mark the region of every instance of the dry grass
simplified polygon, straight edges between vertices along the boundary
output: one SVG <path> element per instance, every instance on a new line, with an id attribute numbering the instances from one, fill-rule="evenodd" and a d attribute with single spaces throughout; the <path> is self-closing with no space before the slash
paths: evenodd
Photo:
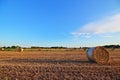
<path id="1" fill-rule="evenodd" d="M 120 79 L 120 64 L 114 65 L 100 65 L 95 63 L 89 62 L 87 58 L 84 50 L 65 51 L 58 51 L 53 50 L 55 51 L 25 51 L 21 52 L 5 51 L 0 51 L 0 80 L 94 80 L 96 79 L 113 80 L 117 79 L 118 80 Z M 120 55 L 120 53 L 119 52 L 110 52 L 110 56 L 113 57 L 115 57 L 116 54 L 118 58 Z M 113 54 L 115 53 L 115 55 Z"/>

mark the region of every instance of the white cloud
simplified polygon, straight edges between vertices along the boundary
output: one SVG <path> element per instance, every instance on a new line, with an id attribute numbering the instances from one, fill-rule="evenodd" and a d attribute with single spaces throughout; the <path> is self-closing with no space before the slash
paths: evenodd
<path id="1" fill-rule="evenodd" d="M 120 32 L 120 14 L 115 14 L 117 15 L 110 16 L 95 22 L 91 22 L 83 26 L 78 30 L 72 33 L 72 35 L 77 36 L 82 36 L 80 35 L 84 36 L 87 36 L 100 34 L 104 34 L 108 33 L 106 34 L 111 33 Z M 105 36 L 108 37 L 112 37 L 110 36 Z"/>
<path id="2" fill-rule="evenodd" d="M 102 37 L 110 38 L 114 36 L 109 35 L 106 35 Z"/>
<path id="3" fill-rule="evenodd" d="M 91 38 L 91 36 L 87 35 L 83 36 L 86 38 Z"/>

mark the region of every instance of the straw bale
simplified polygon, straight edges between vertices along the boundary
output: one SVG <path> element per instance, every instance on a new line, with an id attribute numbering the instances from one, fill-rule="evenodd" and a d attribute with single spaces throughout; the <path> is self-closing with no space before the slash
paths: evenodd
<path id="1" fill-rule="evenodd" d="M 107 64 L 109 60 L 109 53 L 104 47 L 98 46 L 99 47 L 90 48 L 87 53 L 87 56 L 90 61 L 92 61 L 96 62 L 100 64 Z"/>
<path id="2" fill-rule="evenodd" d="M 4 48 L 0 48 L 0 51 L 4 51 Z"/>
<path id="3" fill-rule="evenodd" d="M 18 52 L 23 52 L 23 48 L 18 48 Z"/>

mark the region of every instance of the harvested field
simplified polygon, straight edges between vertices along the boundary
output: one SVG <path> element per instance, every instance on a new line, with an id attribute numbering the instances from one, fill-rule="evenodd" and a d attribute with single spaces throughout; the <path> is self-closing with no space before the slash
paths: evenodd
<path id="1" fill-rule="evenodd" d="M 84 50 L 62 51 L 58 51 L 53 50 L 55 51 L 25 51 L 21 52 L 9 51 L 0 51 L 0 80 L 97 80 L 119 80 L 120 78 L 120 55 L 119 51 L 108 51 L 110 52 L 110 56 L 113 60 L 117 62 L 117 63 L 113 65 L 111 64 L 102 65 L 95 63 L 89 61 Z"/>

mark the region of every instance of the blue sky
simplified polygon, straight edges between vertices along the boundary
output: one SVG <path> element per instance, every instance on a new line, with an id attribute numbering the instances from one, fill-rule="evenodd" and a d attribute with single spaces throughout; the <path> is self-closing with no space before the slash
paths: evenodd
<path id="1" fill-rule="evenodd" d="M 0 0 L 0 37 L 1 35 L 0 42 L 0 46 L 9 46 L 13 45 L 26 46 L 60 46 L 71 47 L 90 46 L 94 46 L 110 44 L 120 44 L 120 37 L 119 39 L 120 33 L 120 0 Z"/>

